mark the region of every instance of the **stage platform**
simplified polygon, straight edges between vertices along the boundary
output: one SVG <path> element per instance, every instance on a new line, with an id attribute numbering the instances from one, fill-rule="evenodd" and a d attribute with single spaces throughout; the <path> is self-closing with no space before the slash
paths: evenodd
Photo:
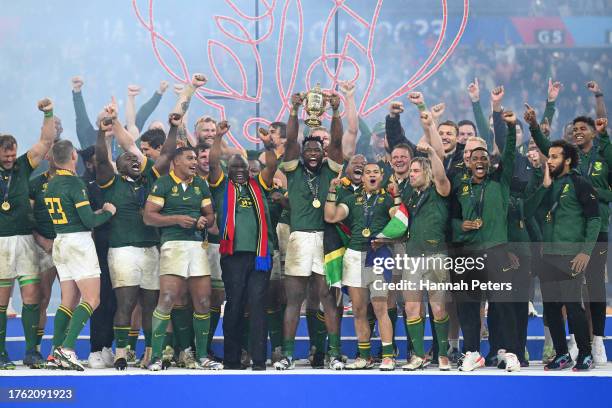
<path id="1" fill-rule="evenodd" d="M 222 407 L 226 408 L 235 406 L 258 407 L 354 407 L 390 405 L 397 406 L 513 407 L 552 406 L 610 406 L 609 391 L 612 387 L 612 362 L 588 372 L 578 373 L 567 370 L 559 372 L 545 372 L 540 362 L 543 342 L 542 319 L 536 317 L 529 320 L 528 343 L 531 365 L 517 373 L 510 373 L 494 368 L 483 368 L 471 373 L 461 373 L 454 368 L 449 372 L 440 372 L 435 366 L 416 372 L 381 372 L 377 370 L 337 372 L 311 369 L 305 360 L 299 360 L 295 371 L 278 372 L 269 367 L 266 372 L 230 371 L 209 372 L 172 368 L 166 371 L 153 373 L 131 366 L 122 373 L 111 368 L 99 370 L 87 369 L 83 372 L 66 371 L 32 370 L 19 366 L 15 371 L 0 371 L 0 406 L 21 407 L 21 402 L 9 398 L 11 390 L 14 397 L 17 390 L 47 390 L 50 395 L 67 396 L 69 389 L 73 399 L 28 400 L 23 406 L 31 407 L 35 406 L 120 407 L 136 404 L 143 407 L 185 406 Z M 14 360 L 22 359 L 24 347 L 20 318 L 8 320 L 7 350 Z M 344 316 L 342 352 L 352 358 L 356 352 L 356 342 L 352 316 Z M 296 352 L 298 358 L 306 358 L 308 351 L 308 343 L 305 319 L 299 325 Z M 89 326 L 86 325 L 77 343 L 77 352 L 82 359 L 86 359 L 89 352 Z M 398 366 L 405 363 L 406 340 L 403 325 L 398 320 L 397 337 L 400 354 Z M 49 352 L 53 320 L 50 316 L 42 346 L 43 356 Z M 609 320 L 606 332 L 606 345 L 608 356 L 612 356 L 612 326 Z M 222 354 L 222 334 L 219 327 L 213 347 L 218 354 Z M 428 324 L 426 348 L 432 343 Z M 488 344 L 483 340 L 482 353 L 488 352 Z M 28 391 L 25 395 L 42 395 L 40 391 Z M 144 345 L 141 338 L 137 348 L 139 355 Z M 373 343 L 374 351 L 380 346 L 376 339 Z"/>
<path id="2" fill-rule="evenodd" d="M 152 373 L 132 367 L 121 373 L 113 369 L 87 370 L 81 373 L 70 371 L 29 370 L 21 367 L 16 370 L 0 372 L 0 405 L 17 407 L 22 405 L 9 397 L 9 390 L 25 389 L 36 390 L 58 390 L 56 395 L 71 395 L 72 399 L 29 400 L 23 407 L 50 406 L 120 407 L 124 406 L 161 407 L 187 407 L 196 404 L 205 407 L 284 407 L 299 408 L 324 407 L 405 406 L 424 407 L 451 406 L 488 407 L 609 406 L 609 391 L 612 384 L 612 366 L 609 362 L 606 367 L 599 367 L 587 373 L 575 373 L 571 371 L 545 372 L 541 364 L 535 364 L 517 373 L 509 373 L 493 368 L 484 368 L 471 373 L 462 373 L 457 371 L 443 372 L 431 367 L 419 372 L 342 371 L 313 370 L 300 363 L 295 371 L 279 372 L 270 369 L 264 372 L 238 371 L 207 372 L 172 368 L 163 372 Z"/>

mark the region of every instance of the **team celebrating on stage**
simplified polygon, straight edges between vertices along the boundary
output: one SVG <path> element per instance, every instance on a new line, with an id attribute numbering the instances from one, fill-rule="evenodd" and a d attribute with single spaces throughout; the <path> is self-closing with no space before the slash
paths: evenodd
<path id="1" fill-rule="evenodd" d="M 165 124 L 156 120 L 144 131 L 144 123 L 169 85 L 164 81 L 152 99 L 136 115 L 133 101 L 139 87 L 129 86 L 125 125 L 121 123 L 115 98 L 97 116 L 95 127 L 88 123 L 81 92 L 82 78 L 73 78 L 73 92 L 81 150 L 60 136 L 62 129 L 49 98 L 37 102 L 44 117 L 39 141 L 18 157 L 18 139 L 0 132 L 0 369 L 15 369 L 6 349 L 7 308 L 15 281 L 21 292 L 25 353 L 23 365 L 33 368 L 85 370 L 74 350 L 79 334 L 92 317 L 90 368 L 128 369 L 131 364 L 154 372 L 175 366 L 203 370 L 296 369 L 296 330 L 305 309 L 310 345 L 309 366 L 334 370 L 420 370 L 428 367 L 469 372 L 488 365 L 513 372 L 529 365 L 527 330 L 534 280 L 539 281 L 545 326 L 544 369 L 584 371 L 607 362 L 604 344 L 609 207 L 612 196 L 612 150 L 603 95 L 596 82 L 588 82 L 585 92 L 593 93 L 597 117 L 579 116 L 562 129 L 551 129 L 562 84 L 550 80 L 542 120 L 526 100 L 522 116 L 502 106 L 505 88 L 498 86 L 490 92 L 492 113 L 488 121 L 482 111 L 478 79 L 467 87 L 475 119 L 444 120 L 445 104 L 428 107 L 421 92 L 407 95 L 422 126 L 422 134 L 407 136 L 402 126 L 403 102 L 391 101 L 386 119 L 369 130 L 356 111 L 354 83 L 340 81 L 338 90 L 292 95 L 288 120 L 258 129 L 261 150 L 246 151 L 228 144 L 229 123 L 204 116 L 196 121 L 193 134 L 189 131 L 187 115 L 192 95 L 207 82 L 204 74 L 194 74 L 190 84 L 175 87 L 177 101 Z M 55 276 L 61 289 L 61 303 L 55 312 L 51 353 L 45 360 L 40 351 Z M 341 322 L 349 298 L 357 340 L 357 354 L 347 357 L 342 351 Z M 399 315 L 407 333 L 407 361 L 400 365 L 396 329 Z M 223 358 L 216 356 L 211 344 L 222 314 Z M 387 265 L 396 257 L 423 258 L 411 268 Z M 433 339 L 430 351 L 425 351 L 425 321 L 429 318 Z M 135 348 L 141 328 L 146 350 L 137 362 Z M 330 109 L 330 129 L 319 123 L 326 108 Z M 381 344 L 380 353 L 372 352 L 376 325 Z M 488 335 L 489 353 L 481 354 L 481 340 Z M 310 104 L 320 96 L 318 111 Z M 343 104 L 346 129 L 340 115 Z M 83 178 L 76 170 L 85 167 Z"/>

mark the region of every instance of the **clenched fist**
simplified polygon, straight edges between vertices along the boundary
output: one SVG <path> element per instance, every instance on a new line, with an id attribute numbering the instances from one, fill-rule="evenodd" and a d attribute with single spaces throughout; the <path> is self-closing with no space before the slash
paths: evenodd
<path id="1" fill-rule="evenodd" d="M 109 212 L 113 215 L 117 214 L 116 213 L 116 207 L 111 203 L 106 202 L 105 204 L 104 202 L 102 209 L 105 211 Z"/>
<path id="2" fill-rule="evenodd" d="M 197 73 L 193 75 L 191 85 L 195 88 L 197 88 L 203 86 L 207 83 L 207 79 L 206 76 L 200 73 Z"/>
<path id="3" fill-rule="evenodd" d="M 80 76 L 76 76 L 71 79 L 73 90 L 73 91 L 78 93 L 79 92 L 80 92 L 82 87 L 84 84 L 83 78 Z"/>
<path id="4" fill-rule="evenodd" d="M 163 81 L 160 81 L 160 84 L 158 92 L 161 94 L 165 93 L 169 86 L 169 82 L 165 80 L 161 80 Z"/>
<path id="5" fill-rule="evenodd" d="M 182 115 L 179 113 L 175 113 L 177 112 L 169 114 L 169 122 L 170 126 L 177 127 L 181 126 L 182 122 Z"/>
<path id="6" fill-rule="evenodd" d="M 515 114 L 511 111 L 504 111 L 502 115 L 503 120 L 508 124 L 506 125 L 516 125 L 516 121 L 517 119 Z"/>
<path id="7" fill-rule="evenodd" d="M 136 96 L 140 94 L 140 86 L 136 85 L 128 85 L 128 96 L 132 97 Z"/>
<path id="8" fill-rule="evenodd" d="M 44 113 L 52 112 L 53 108 L 53 104 L 50 98 L 45 98 L 38 101 L 37 105 L 38 109 Z"/>
<path id="9" fill-rule="evenodd" d="M 607 128 L 608 122 L 607 118 L 598 118 L 595 122 L 595 126 L 598 133 L 603 134 L 607 132 Z"/>

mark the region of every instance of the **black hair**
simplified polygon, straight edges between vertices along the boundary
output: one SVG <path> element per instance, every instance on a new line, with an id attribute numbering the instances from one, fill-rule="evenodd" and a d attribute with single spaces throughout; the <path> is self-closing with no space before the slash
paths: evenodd
<path id="1" fill-rule="evenodd" d="M 165 141 L 166 137 L 165 132 L 161 129 L 156 128 L 154 129 L 150 129 L 143 133 L 141 137 L 141 142 L 147 142 L 152 149 L 156 149 L 162 146 Z"/>
<path id="2" fill-rule="evenodd" d="M 95 153 L 95 148 L 94 146 L 90 146 L 83 149 L 78 152 L 84 162 L 90 162 L 92 159 Z"/>
<path id="3" fill-rule="evenodd" d="M 570 159 L 570 168 L 573 169 L 578 165 L 579 159 L 578 148 L 572 144 L 564 140 L 556 140 L 551 143 L 550 148 L 557 147 L 562 147 L 564 160 L 566 159 Z M 583 119 L 579 121 L 584 121 Z"/>
<path id="4" fill-rule="evenodd" d="M 596 129 L 594 120 L 590 117 L 586 116 L 578 116 L 572 121 L 572 125 L 576 125 L 576 123 L 580 122 L 587 123 L 592 129 Z"/>
<path id="5" fill-rule="evenodd" d="M 173 159 L 179 156 L 188 151 L 190 151 L 196 153 L 196 150 L 192 147 L 188 146 L 184 146 L 176 149 L 173 155 Z"/>
<path id="6" fill-rule="evenodd" d="M 312 136 L 308 136 L 304 138 L 302 142 L 302 147 L 304 147 L 306 143 L 313 141 L 319 143 L 321 146 L 322 149 L 324 147 L 323 142 L 323 141 L 320 137 Z"/>
<path id="7" fill-rule="evenodd" d="M 272 122 L 269 127 L 273 127 L 279 129 L 280 135 L 280 137 L 284 139 L 287 138 L 286 131 L 286 123 L 282 122 Z"/>
<path id="8" fill-rule="evenodd" d="M 15 138 L 11 135 L 7 134 L 2 134 L 4 135 L 0 135 L 0 146 L 3 150 L 7 150 L 15 148 L 17 146 L 17 142 Z"/>
<path id="9" fill-rule="evenodd" d="M 478 136 L 478 131 L 476 126 L 475 123 L 470 120 L 464 119 L 466 120 L 462 120 L 457 123 L 457 128 L 459 128 L 462 126 L 467 125 L 471 126 L 474 130 L 474 135 L 477 136 Z"/>

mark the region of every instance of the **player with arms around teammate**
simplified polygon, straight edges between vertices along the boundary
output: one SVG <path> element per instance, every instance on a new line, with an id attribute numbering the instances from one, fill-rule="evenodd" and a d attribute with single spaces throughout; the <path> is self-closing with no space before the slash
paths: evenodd
<path id="1" fill-rule="evenodd" d="M 148 369 L 154 372 L 168 368 L 167 362 L 162 362 L 162 347 L 172 308 L 187 285 L 193 304 L 193 327 L 195 332 L 196 360 L 195 368 L 216 370 L 224 368 L 221 364 L 207 358 L 207 345 L 210 326 L 210 310 L 211 280 L 206 248 L 204 248 L 202 238 L 203 231 L 208 228 L 210 233 L 217 233 L 209 188 L 204 180 L 196 175 L 197 160 L 196 154 L 193 148 L 183 147 L 176 150 L 173 160 L 174 167 L 168 176 L 163 176 L 158 179 L 147 199 L 144 211 L 144 221 L 147 225 L 161 228 L 160 285 L 160 295 L 153 317 L 152 357 Z M 185 352 L 191 352 L 188 348 L 183 346 Z"/>
<path id="2" fill-rule="evenodd" d="M 108 259 L 111 280 L 117 300 L 117 308 L 114 318 L 114 327 L 116 350 L 114 365 L 117 370 L 127 369 L 127 348 L 131 316 L 140 296 L 143 312 L 142 319 L 145 336 L 145 363 L 151 359 L 151 323 L 153 310 L 157 302 L 159 286 L 159 253 L 156 246 L 159 242 L 158 232 L 155 228 L 145 225 L 142 216 L 145 200 L 156 179 L 169 171 L 171 157 L 176 149 L 177 128 L 180 124 L 181 114 L 170 114 L 170 132 L 155 162 L 142 154 L 136 147 L 132 138 L 117 119 L 116 105 L 112 104 L 105 108 L 105 117 L 100 123 L 96 146 L 96 181 L 102 190 L 106 201 L 116 206 L 118 214 L 111 220 Z M 105 135 L 111 128 L 122 146 L 126 151 L 118 157 L 116 163 L 118 174 L 116 174 L 109 159 Z"/>
<path id="3" fill-rule="evenodd" d="M 84 370 L 75 353 L 74 348 L 78 335 L 100 302 L 100 269 L 94 243 L 91 234 L 92 229 L 110 220 L 116 210 L 112 204 L 105 203 L 100 211 L 94 212 L 91 207 L 85 184 L 76 174 L 77 152 L 70 141 L 64 140 L 54 144 L 52 154 L 57 167 L 56 174 L 49 183 L 45 197 L 45 201 L 57 235 L 53 245 L 53 262 L 57 268 L 61 290 L 61 304 L 55 315 L 53 344 L 55 348 L 53 355 L 63 367 L 80 371 Z M 73 311 L 72 306 L 80 298 L 81 301 Z"/>
<path id="4" fill-rule="evenodd" d="M 0 205 L 0 251 L 3 261 L 0 265 L 0 369 L 14 369 L 15 365 L 8 357 L 5 347 L 7 316 L 7 308 L 14 280 L 18 280 L 23 301 L 22 320 L 26 342 L 26 355 L 23 363 L 31 366 L 40 364 L 41 356 L 36 351 L 37 334 L 39 314 L 40 280 L 35 253 L 35 243 L 32 236 L 31 209 L 29 200 L 28 181 L 31 174 L 47 153 L 53 142 L 55 131 L 52 102 L 48 98 L 38 102 L 38 109 L 45 113 L 39 141 L 23 155 L 17 157 L 17 142 L 12 135 L 0 135 L 0 192 L 2 201 Z"/>

